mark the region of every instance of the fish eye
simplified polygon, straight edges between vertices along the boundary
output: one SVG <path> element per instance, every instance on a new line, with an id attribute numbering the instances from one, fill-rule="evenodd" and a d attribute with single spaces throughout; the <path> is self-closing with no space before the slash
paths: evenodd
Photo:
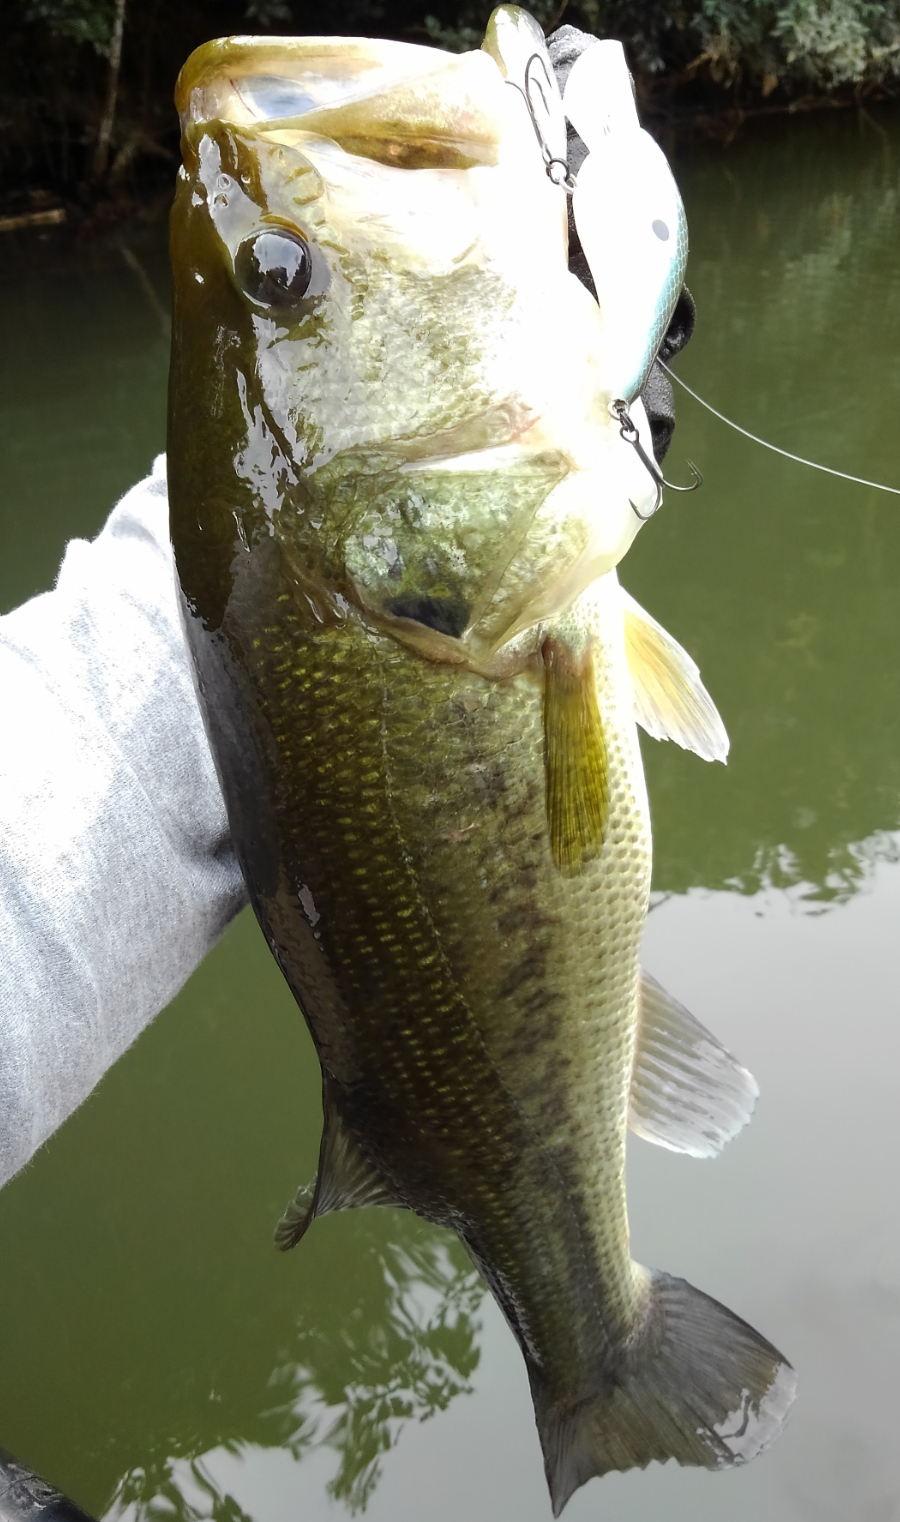
<path id="1" fill-rule="evenodd" d="M 312 260 L 308 244 L 302 236 L 279 229 L 259 232 L 245 239 L 238 249 L 235 259 L 235 273 L 243 289 L 252 300 L 266 306 L 284 308 L 292 306 L 306 294 L 312 275 Z"/>

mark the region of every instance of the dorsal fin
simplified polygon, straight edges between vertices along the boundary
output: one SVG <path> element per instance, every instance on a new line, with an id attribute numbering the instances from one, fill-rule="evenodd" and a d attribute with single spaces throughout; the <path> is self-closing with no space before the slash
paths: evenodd
<path id="1" fill-rule="evenodd" d="M 641 1137 L 669 1149 L 704 1158 L 716 1156 L 750 1119 L 759 1091 L 753 1076 L 676 1000 L 653 978 L 642 970 L 639 991 L 639 1019 L 632 1080 L 629 1128 Z"/>
<path id="2" fill-rule="evenodd" d="M 323 1100 L 324 1122 L 317 1178 L 299 1189 L 275 1229 L 275 1244 L 281 1250 L 288 1250 L 297 1244 L 315 1218 L 336 1211 L 365 1206 L 397 1206 L 401 1204 L 363 1153 L 345 1123 L 334 1100 L 327 1075 L 323 1073 Z"/>
<path id="3" fill-rule="evenodd" d="M 543 644 L 544 674 L 543 712 L 547 816 L 553 858 L 562 874 L 575 877 L 601 849 L 608 818 L 609 795 L 608 758 L 598 701 L 592 651 L 588 649 L 582 656 L 575 657 L 565 644 L 550 638 Z"/>
<path id="4" fill-rule="evenodd" d="M 682 647 L 622 588 L 627 659 L 635 693 L 635 719 L 654 739 L 670 739 L 706 760 L 726 761 L 729 745 L 727 733 L 716 707 L 702 683 L 697 665 Z"/>

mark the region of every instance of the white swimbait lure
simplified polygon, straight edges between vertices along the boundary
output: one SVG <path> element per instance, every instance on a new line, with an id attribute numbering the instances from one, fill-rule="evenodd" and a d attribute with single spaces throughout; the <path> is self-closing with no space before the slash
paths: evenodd
<path id="1" fill-rule="evenodd" d="M 601 373 L 610 404 L 619 401 L 629 405 L 643 389 L 682 288 L 688 256 L 687 220 L 680 194 L 664 153 L 639 123 L 631 78 L 620 42 L 602 39 L 588 47 L 573 64 L 563 96 L 564 112 L 590 151 L 578 172 L 573 198 L 575 223 L 597 292 L 604 334 Z"/>

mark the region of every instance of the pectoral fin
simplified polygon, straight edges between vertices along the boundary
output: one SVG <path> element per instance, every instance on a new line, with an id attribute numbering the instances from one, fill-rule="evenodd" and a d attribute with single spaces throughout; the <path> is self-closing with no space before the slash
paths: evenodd
<path id="1" fill-rule="evenodd" d="M 710 761 L 725 761 L 729 750 L 728 736 L 718 711 L 702 683 L 697 665 L 678 643 L 622 588 L 627 658 L 635 693 L 635 719 L 654 739 L 668 739 Z"/>
<path id="2" fill-rule="evenodd" d="M 324 1124 L 317 1178 L 299 1189 L 275 1229 L 275 1245 L 281 1250 L 288 1250 L 297 1244 L 315 1218 L 336 1211 L 365 1206 L 397 1206 L 401 1204 L 359 1148 L 338 1110 L 326 1076 L 323 1081 Z"/>
<path id="3" fill-rule="evenodd" d="M 562 874 L 576 877 L 601 850 L 608 818 L 609 798 L 608 757 L 598 702 L 593 660 L 590 650 L 576 659 L 564 644 L 548 639 L 543 648 L 545 676 L 543 706 L 547 819 L 553 858 Z"/>
<path id="4" fill-rule="evenodd" d="M 639 992 L 639 1021 L 632 1080 L 629 1126 L 635 1133 L 656 1144 L 697 1157 L 714 1157 L 749 1121 L 759 1092 L 753 1076 L 676 1000 L 650 975 L 642 971 Z"/>

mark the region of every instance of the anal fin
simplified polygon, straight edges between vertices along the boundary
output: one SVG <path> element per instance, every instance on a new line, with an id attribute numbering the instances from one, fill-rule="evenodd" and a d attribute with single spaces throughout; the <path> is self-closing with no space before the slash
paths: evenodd
<path id="1" fill-rule="evenodd" d="M 299 1242 L 315 1218 L 337 1211 L 366 1206 L 397 1206 L 401 1204 L 364 1154 L 343 1119 L 332 1095 L 327 1075 L 323 1075 L 323 1098 L 324 1122 L 317 1178 L 300 1188 L 276 1226 L 275 1245 L 281 1251 L 289 1250 Z"/>
<path id="2" fill-rule="evenodd" d="M 651 737 L 662 740 L 669 739 L 709 761 L 726 761 L 730 742 L 722 720 L 700 677 L 699 668 L 683 648 L 622 588 L 627 661 L 634 688 L 635 719 Z"/>
<path id="3" fill-rule="evenodd" d="M 754 1078 L 694 1016 L 647 973 L 642 971 L 639 989 L 639 1021 L 632 1080 L 629 1128 L 641 1137 L 669 1149 L 704 1158 L 716 1156 L 750 1119 L 759 1091 Z"/>
<path id="4" fill-rule="evenodd" d="M 564 876 L 576 876 L 601 849 L 608 819 L 609 799 L 608 756 L 598 701 L 591 649 L 576 658 L 563 643 L 548 638 L 543 647 L 544 681 L 543 709 L 547 819 L 554 862 Z"/>

